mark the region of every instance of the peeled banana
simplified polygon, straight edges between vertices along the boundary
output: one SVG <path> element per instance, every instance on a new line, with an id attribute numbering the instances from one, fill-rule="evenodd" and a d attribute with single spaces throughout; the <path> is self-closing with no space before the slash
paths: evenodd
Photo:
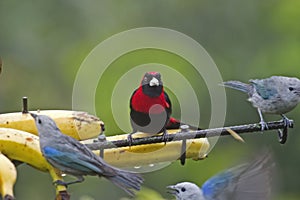
<path id="1" fill-rule="evenodd" d="M 41 114 L 50 116 L 56 123 L 61 131 L 66 134 L 78 140 L 83 140 L 96 137 L 102 132 L 102 128 L 105 124 L 98 118 L 85 112 L 64 110 L 44 110 L 42 111 L 34 112 L 30 111 L 33 113 Z M 38 134 L 33 118 L 28 114 L 24 114 L 19 112 L 12 113 L 0 114 L 0 127 L 17 129 L 38 135 Z"/>
<path id="2" fill-rule="evenodd" d="M 177 160 L 181 155 L 182 141 L 173 141 L 175 142 L 161 143 L 150 144 L 144 145 L 140 145 L 129 147 L 124 147 L 109 149 L 105 149 L 103 159 L 108 163 L 114 166 L 124 168 L 130 168 L 140 166 L 145 166 L 163 162 L 171 162 Z M 209 142 L 207 138 L 200 138 L 196 139 L 191 139 L 186 141 L 186 157 L 194 160 L 198 160 L 206 158 L 210 146 Z M 119 135 L 107 137 L 105 138 L 109 141 L 123 140 L 127 138 L 128 134 L 122 134 L 124 135 Z M 143 133 L 135 133 L 134 137 L 148 136 Z M 173 134 L 181 130 L 168 130 L 168 134 Z M 86 141 L 83 141 L 83 143 L 92 143 L 91 139 Z M 95 154 L 99 154 L 99 151 L 93 151 Z"/>
<path id="3" fill-rule="evenodd" d="M 0 128 L 0 151 L 4 154 L 9 158 L 13 160 L 17 160 L 26 163 L 39 170 L 44 171 L 48 171 L 54 181 L 59 180 L 63 180 L 59 171 L 58 171 L 49 164 L 43 156 L 40 150 L 39 141 L 39 137 L 30 133 L 14 129 L 6 128 Z M 57 185 L 56 190 L 58 194 L 58 192 L 66 190 L 65 186 Z"/>
<path id="4" fill-rule="evenodd" d="M 0 191 L 3 200 L 10 199 L 14 199 L 14 195 L 13 191 L 14 185 L 16 181 L 17 176 L 17 172 L 15 167 L 13 163 L 4 155 L 1 152 L 0 155 Z"/>

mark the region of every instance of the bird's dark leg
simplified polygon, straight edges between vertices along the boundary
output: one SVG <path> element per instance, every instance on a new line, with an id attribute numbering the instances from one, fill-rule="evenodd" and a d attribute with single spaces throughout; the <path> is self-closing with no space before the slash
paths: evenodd
<path id="1" fill-rule="evenodd" d="M 127 137 L 129 148 L 132 144 L 133 140 L 132 135 L 138 131 L 133 130 L 133 132 L 129 133 Z"/>
<path id="2" fill-rule="evenodd" d="M 83 176 L 76 176 L 77 180 L 68 182 L 65 182 L 61 180 L 56 180 L 58 181 L 53 182 L 53 184 L 58 185 L 62 185 L 66 187 L 69 187 L 67 186 L 73 184 L 83 182 L 84 180 Z"/>
<path id="3" fill-rule="evenodd" d="M 268 128 L 268 126 L 266 122 L 264 121 L 261 110 L 258 108 L 257 109 L 257 110 L 259 114 L 260 118 L 260 122 L 258 123 L 262 126 L 261 127 L 262 132 L 263 130 L 267 130 Z"/>
<path id="4" fill-rule="evenodd" d="M 166 146 L 167 138 L 167 133 L 168 135 L 167 130 L 165 127 L 163 130 L 162 137 L 163 142 L 164 140 L 164 142 Z"/>
<path id="5" fill-rule="evenodd" d="M 284 126 L 287 127 L 291 127 L 292 129 L 293 125 L 293 120 L 291 120 L 288 118 L 283 114 L 281 114 L 282 118 L 283 123 L 284 121 Z"/>

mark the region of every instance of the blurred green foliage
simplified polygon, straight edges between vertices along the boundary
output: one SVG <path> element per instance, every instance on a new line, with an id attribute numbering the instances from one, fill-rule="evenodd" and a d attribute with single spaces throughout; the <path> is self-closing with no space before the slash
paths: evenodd
<path id="1" fill-rule="evenodd" d="M 300 3 L 296 0 L 278 1 L 280 0 L 250 1 L 229 0 L 225 2 L 220 0 L 213 1 L 191 0 L 187 2 L 178 0 L 153 1 L 84 1 L 74 0 L 32 1 L 0 0 L 0 52 L 3 62 L 3 67 L 0 79 L 0 109 L 1 113 L 21 110 L 21 96 L 28 96 L 30 109 L 72 109 L 72 86 L 80 65 L 88 54 L 97 44 L 115 34 L 132 28 L 148 26 L 170 28 L 181 32 L 193 38 L 203 46 L 214 60 L 225 80 L 234 79 L 246 81 L 252 78 L 268 77 L 272 75 L 300 76 L 299 72 L 300 56 Z M 300 109 L 299 107 L 287 115 L 296 121 L 296 127 L 290 131 L 288 143 L 281 145 L 276 141 L 276 132 L 250 134 L 243 136 L 247 144 L 240 144 L 228 137 L 221 138 L 208 158 L 200 162 L 190 161 L 183 167 L 177 161 L 163 169 L 145 174 L 145 187 L 152 188 L 163 196 L 167 196 L 165 186 L 182 181 L 191 181 L 200 185 L 207 179 L 216 173 L 243 161 L 259 151 L 263 147 L 267 146 L 273 150 L 277 166 L 277 182 L 274 193 L 274 199 L 295 200 L 300 198 L 299 186 L 300 148 L 299 122 L 300 118 Z M 140 64 L 155 62 L 173 67 L 183 73 L 195 86 L 201 112 L 201 126 L 206 128 L 210 117 L 210 104 L 208 92 L 200 76 L 196 76 L 189 63 L 169 53 L 155 50 L 144 50 L 129 53 L 117 59 L 105 73 L 109 74 L 113 72 L 115 76 L 104 77 L 99 82 L 96 98 L 97 113 L 107 126 L 107 134 L 121 133 L 111 114 L 110 101 L 113 85 L 125 71 Z M 54 199 L 54 191 L 49 175 L 23 165 L 18 168 L 18 181 L 15 189 L 17 198 L 26 200 L 45 199 Z M 127 195 L 105 180 L 90 176 L 84 183 L 71 186 L 69 190 L 73 199 L 119 199 Z M 246 95 L 227 89 L 227 112 L 226 125 L 231 125 L 258 122 L 259 118 L 255 110 L 246 101 Z M 180 111 L 175 95 L 170 95 L 174 102 L 174 115 L 180 117 Z M 265 116 L 269 120 L 278 120 L 277 116 Z M 133 80 L 138 84 L 142 75 Z M 129 102 L 129 97 L 124 98 L 119 100 Z M 125 119 L 129 122 L 127 113 L 123 114 Z"/>

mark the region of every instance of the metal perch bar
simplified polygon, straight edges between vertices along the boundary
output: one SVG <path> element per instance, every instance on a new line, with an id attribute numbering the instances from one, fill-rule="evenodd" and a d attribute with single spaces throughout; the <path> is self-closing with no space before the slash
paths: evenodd
<path id="1" fill-rule="evenodd" d="M 230 133 L 226 130 L 230 129 L 235 132 L 239 134 L 254 132 L 261 132 L 261 128 L 260 124 L 256 123 L 257 124 L 253 124 L 234 126 L 226 127 L 201 130 L 194 131 L 180 132 L 173 134 L 166 134 L 166 140 L 167 142 L 183 140 L 188 139 L 203 138 L 207 137 L 205 138 L 220 136 L 230 135 Z M 86 146 L 92 150 L 107 149 L 119 147 L 128 147 L 129 143 L 127 139 L 120 139 L 122 140 L 109 141 L 97 142 L 86 144 Z M 165 142 L 161 134 L 155 136 L 138 138 L 134 138 L 132 141 L 131 146 L 150 144 L 157 143 Z M 279 129 L 284 129 L 285 131 L 288 127 L 286 127 L 283 121 L 273 121 L 267 123 L 268 127 L 267 131 Z M 294 122 L 291 120 L 291 125 Z M 290 126 L 289 128 L 291 128 L 294 126 Z"/>

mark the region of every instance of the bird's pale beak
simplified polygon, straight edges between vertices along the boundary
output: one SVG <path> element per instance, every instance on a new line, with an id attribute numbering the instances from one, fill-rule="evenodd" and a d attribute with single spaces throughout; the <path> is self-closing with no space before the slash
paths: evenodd
<path id="1" fill-rule="evenodd" d="M 167 193 L 175 195 L 179 193 L 178 189 L 173 185 L 168 186 L 166 187 L 167 189 Z"/>
<path id="2" fill-rule="evenodd" d="M 153 77 L 149 83 L 149 84 L 151 87 L 154 86 L 159 86 L 159 80 L 157 78 Z"/>

